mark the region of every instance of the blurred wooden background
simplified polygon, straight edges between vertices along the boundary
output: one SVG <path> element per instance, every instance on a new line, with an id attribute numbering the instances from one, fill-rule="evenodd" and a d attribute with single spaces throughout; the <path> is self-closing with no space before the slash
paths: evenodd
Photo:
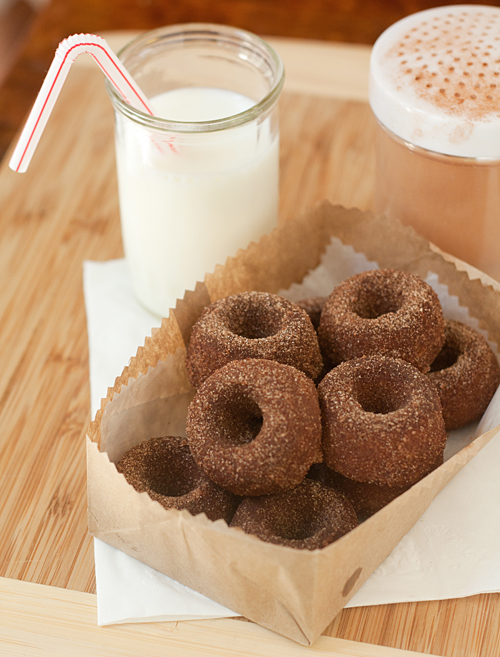
<path id="1" fill-rule="evenodd" d="M 373 44 L 376 39 L 390 24 L 411 13 L 438 5 L 457 4 L 451 0 L 294 0 L 0 0 L 0 85 L 0 137 L 0 159 L 5 152 L 23 121 L 38 91 L 59 41 L 72 33 L 127 29 L 146 30 L 169 24 L 187 22 L 212 22 L 234 25 L 262 35 L 282 36 L 366 44 Z M 483 2 L 469 2 L 469 4 L 486 4 Z"/>

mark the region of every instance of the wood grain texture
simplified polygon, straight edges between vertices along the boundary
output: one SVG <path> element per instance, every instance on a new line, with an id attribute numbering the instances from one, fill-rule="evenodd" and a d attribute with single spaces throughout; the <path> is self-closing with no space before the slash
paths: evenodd
<path id="1" fill-rule="evenodd" d="M 96 599 L 93 595 L 11 580 L 0 580 L 0 606 L 4 611 L 0 618 L 0 631 L 2 654 L 23 657 L 85 657 L 101 655 L 105 657 L 152 657 L 192 657 L 257 657 L 346 657 L 416 657 L 421 654 L 322 636 L 312 647 L 300 646 L 254 624 L 232 619 L 161 623 L 125 624 L 98 628 L 96 624 Z"/>
<path id="2" fill-rule="evenodd" d="M 86 510 L 84 436 L 89 417 L 88 354 L 82 282 L 82 260 L 104 260 L 122 256 L 113 147 L 112 112 L 99 70 L 79 65 L 72 70 L 27 174 L 11 173 L 5 160 L 0 168 L 0 338 L 3 349 L 0 390 L 0 576 L 92 594 L 95 589 L 91 540 L 87 533 Z M 367 104 L 358 101 L 286 92 L 282 99 L 281 212 L 284 219 L 323 198 L 349 206 L 370 207 L 373 189 L 373 124 Z M 449 657 L 493 657 L 499 654 L 500 595 L 492 594 L 467 599 L 344 610 L 332 623 L 325 634 L 338 638 Z"/>

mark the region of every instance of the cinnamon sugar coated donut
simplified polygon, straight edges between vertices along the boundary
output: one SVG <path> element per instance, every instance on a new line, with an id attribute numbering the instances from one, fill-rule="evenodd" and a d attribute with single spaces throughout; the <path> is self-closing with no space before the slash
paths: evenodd
<path id="1" fill-rule="evenodd" d="M 450 431 L 461 427 L 480 418 L 486 409 L 500 382 L 500 369 L 496 358 L 484 337 L 473 329 L 461 322 L 450 320 L 445 320 L 445 344 L 431 367 L 428 377 L 436 387 L 441 401 L 446 429 Z"/>
<path id="2" fill-rule="evenodd" d="M 321 423 L 317 391 L 312 381 L 296 368 L 272 361 L 249 359 L 229 363 L 215 372 L 199 388 L 188 409 L 187 422 L 187 435 L 191 451 L 196 462 L 214 482 L 237 495 L 261 495 L 280 492 L 295 487 L 304 479 L 311 464 L 321 460 Z"/>
<path id="3" fill-rule="evenodd" d="M 354 509 L 348 500 L 340 493 L 316 481 L 308 479 L 292 490 L 278 494 L 245 499 L 238 507 L 230 526 L 238 527 L 264 541 L 293 548 L 313 550 L 323 548 L 356 527 L 358 523 Z"/>
<path id="4" fill-rule="evenodd" d="M 379 354 L 403 359 L 411 363 L 423 372 L 427 372 L 444 343 L 444 322 L 442 310 L 438 297 L 432 288 L 418 276 L 410 273 L 392 269 L 367 271 L 349 278 L 336 287 L 326 301 L 322 312 L 318 332 L 321 348 L 334 364 L 358 357 Z"/>
<path id="5" fill-rule="evenodd" d="M 204 512 L 210 520 L 222 518 L 228 523 L 233 515 L 239 501 L 237 497 L 213 484 L 197 465 L 191 455 L 186 439 L 168 436 L 150 439 L 133 447 L 124 455 L 116 465 L 118 471 L 124 475 L 128 483 L 139 492 L 146 492 L 153 499 L 166 508 L 185 509 L 194 515 Z"/>
<path id="6" fill-rule="evenodd" d="M 187 365 L 190 381 L 196 388 L 215 371 L 230 361 L 251 358 L 273 360 L 297 368 L 313 379 L 319 374 L 323 365 L 316 332 L 306 312 L 293 303 L 279 296 L 263 292 L 246 292 L 221 299 L 206 308 L 193 328 L 187 352 Z"/>
<path id="7" fill-rule="evenodd" d="M 323 450 L 325 463 L 332 469 L 349 478 L 358 481 L 390 486 L 403 486 L 415 483 L 429 470 L 443 452 L 446 441 L 446 435 L 439 396 L 427 376 L 405 361 L 383 356 L 371 356 L 344 362 L 326 375 L 318 387 L 323 423 Z"/>
<path id="8" fill-rule="evenodd" d="M 300 300 L 296 302 L 299 307 L 306 311 L 315 329 L 317 330 L 319 326 L 320 318 L 323 307 L 327 297 L 321 296 L 313 297 Z"/>
<path id="9" fill-rule="evenodd" d="M 363 521 L 381 509 L 409 489 L 412 485 L 398 486 L 385 486 L 364 482 L 360 482 L 350 479 L 328 468 L 324 462 L 312 466 L 307 476 L 339 491 L 351 502 L 359 520 Z M 431 468 L 431 472 L 443 463 L 443 456 L 441 455 Z M 428 474 L 424 473 L 422 477 Z"/>
<path id="10" fill-rule="evenodd" d="M 396 487 L 394 486 L 385 486 L 352 480 L 332 470 L 326 464 L 322 463 L 313 465 L 307 477 L 317 481 L 340 492 L 351 502 L 359 520 L 361 521 L 369 517 L 407 490 L 412 486 L 410 485 Z"/>

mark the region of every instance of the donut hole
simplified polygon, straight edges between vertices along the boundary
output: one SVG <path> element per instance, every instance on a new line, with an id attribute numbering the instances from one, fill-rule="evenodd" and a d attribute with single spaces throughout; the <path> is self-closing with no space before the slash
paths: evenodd
<path id="1" fill-rule="evenodd" d="M 396 293 L 392 293 L 387 289 L 362 289 L 359 294 L 353 306 L 353 312 L 363 319 L 376 319 L 384 315 L 391 313 L 395 313 L 401 308 L 403 303 L 401 295 Z"/>
<path id="2" fill-rule="evenodd" d="M 366 385 L 366 381 L 362 380 L 358 382 L 356 393 L 356 399 L 366 413 L 380 414 L 385 415 L 396 411 L 406 404 L 407 400 L 407 394 L 402 390 L 399 382 L 390 379 L 380 381 L 378 385 Z"/>
<path id="3" fill-rule="evenodd" d="M 281 309 L 262 305 L 259 306 L 255 303 L 250 303 L 245 306 L 236 308 L 232 306 L 224 319 L 224 324 L 230 332 L 240 337 L 252 340 L 257 339 L 268 338 L 278 333 L 282 327 L 283 319 L 283 314 Z"/>
<path id="4" fill-rule="evenodd" d="M 144 483 L 147 488 L 154 493 L 168 497 L 180 497 L 186 495 L 199 486 L 200 482 L 200 471 L 198 467 L 191 457 L 178 459 L 174 458 L 165 459 L 161 464 L 157 462 L 149 464 L 145 463 L 144 469 L 145 473 Z"/>
<path id="5" fill-rule="evenodd" d="M 263 416 L 260 408 L 256 402 L 248 396 L 243 394 L 231 396 L 221 409 L 220 418 L 221 434 L 221 438 L 226 445 L 231 446 L 244 445 L 252 442 L 261 431 L 263 423 Z"/>
<path id="6" fill-rule="evenodd" d="M 444 370 L 453 366 L 458 360 L 461 354 L 461 351 L 458 345 L 447 341 L 432 364 L 430 371 L 433 372 Z"/>
<path id="7" fill-rule="evenodd" d="M 396 400 L 390 398 L 386 391 L 382 390 L 372 391 L 361 390 L 358 395 L 358 401 L 365 412 L 376 414 L 388 414 L 397 410 L 402 405 Z"/>

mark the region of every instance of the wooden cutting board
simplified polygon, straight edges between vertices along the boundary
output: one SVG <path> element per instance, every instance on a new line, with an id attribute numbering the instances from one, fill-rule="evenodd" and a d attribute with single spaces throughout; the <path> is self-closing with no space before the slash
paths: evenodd
<path id="1" fill-rule="evenodd" d="M 302 648 L 251 624 L 233 620 L 201 623 L 159 624 L 96 628 L 92 541 L 87 531 L 84 438 L 89 419 L 88 351 L 82 281 L 82 260 L 106 260 L 122 256 L 114 157 L 112 108 L 105 91 L 102 75 L 91 60 L 82 58 L 73 66 L 27 174 L 11 173 L 6 158 L 0 168 L 0 338 L 2 353 L 0 376 L 0 576 L 0 590 L 0 654 L 27 655 L 87 654 L 120 655 L 158 654 L 181 655 L 235 654 L 244 655 L 296 655 L 317 652 L 327 655 L 397 655 L 371 644 L 453 657 L 495 656 L 500 642 L 500 595 L 492 594 L 461 600 L 406 604 L 343 610 L 313 649 Z M 364 209 L 371 208 L 374 180 L 374 122 L 367 104 L 368 47 L 276 39 L 270 39 L 285 61 L 287 80 L 281 104 L 281 216 L 284 220 L 322 199 Z M 114 46 L 130 39 L 129 33 L 107 35 Z"/>

